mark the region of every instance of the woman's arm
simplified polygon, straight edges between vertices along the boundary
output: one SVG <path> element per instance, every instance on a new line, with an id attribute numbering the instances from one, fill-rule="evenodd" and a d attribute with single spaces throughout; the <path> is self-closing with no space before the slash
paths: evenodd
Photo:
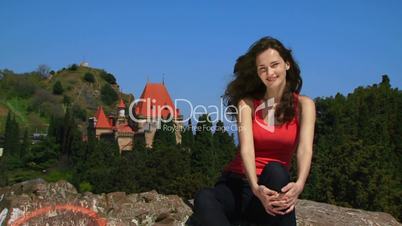
<path id="1" fill-rule="evenodd" d="M 240 146 L 240 154 L 243 161 L 243 166 L 251 188 L 254 194 L 257 191 L 258 187 L 256 172 L 255 159 L 254 145 L 253 138 L 252 124 L 253 104 L 251 99 L 246 99 L 246 98 L 239 101 L 238 108 L 238 121 L 237 119 L 238 127 L 238 131 Z"/>
<path id="2" fill-rule="evenodd" d="M 315 104 L 309 97 L 300 96 L 300 101 L 302 110 L 301 119 L 300 135 L 299 144 L 297 150 L 298 179 L 296 183 L 300 184 L 304 188 L 305 183 L 307 179 L 310 169 L 312 156 L 313 152 L 313 144 L 315 124 L 316 115 Z"/>
<path id="3" fill-rule="evenodd" d="M 255 168 L 255 162 L 254 145 L 252 125 L 252 101 L 249 99 L 241 99 L 238 106 L 239 111 L 237 125 L 239 135 L 240 149 L 240 155 L 243 161 L 244 170 L 250 184 L 251 189 L 254 190 L 258 189 L 256 169 Z"/>
<path id="4" fill-rule="evenodd" d="M 274 209 L 272 202 L 278 200 L 279 194 L 275 191 L 271 190 L 266 187 L 262 185 L 258 185 L 258 182 L 256 172 L 255 157 L 253 137 L 252 126 L 253 103 L 251 99 L 243 99 L 239 101 L 238 108 L 238 130 L 240 146 L 240 154 L 243 162 L 243 166 L 251 188 L 253 193 L 262 203 L 267 213 L 272 215 L 281 214 L 281 212 Z"/>
<path id="5" fill-rule="evenodd" d="M 301 109 L 301 115 L 300 130 L 299 143 L 297 149 L 297 158 L 298 174 L 298 178 L 296 182 L 291 182 L 281 189 L 285 193 L 284 198 L 286 205 L 279 208 L 280 210 L 287 209 L 285 213 L 292 211 L 296 203 L 297 198 L 304 188 L 305 183 L 307 179 L 310 169 L 313 150 L 313 143 L 314 133 L 316 114 L 315 105 L 313 101 L 309 97 L 303 96 L 299 96 L 299 101 Z"/>

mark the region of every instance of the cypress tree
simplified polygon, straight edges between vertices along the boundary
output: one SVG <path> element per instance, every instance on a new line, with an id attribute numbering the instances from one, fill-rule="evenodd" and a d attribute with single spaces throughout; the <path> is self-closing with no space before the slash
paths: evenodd
<path id="1" fill-rule="evenodd" d="M 63 94 L 64 90 L 64 89 L 60 81 L 57 81 L 53 86 L 53 94 L 59 95 Z"/>
<path id="2" fill-rule="evenodd" d="M 4 144 L 5 152 L 9 152 L 9 157 L 15 158 L 19 159 L 18 158 L 20 155 L 20 147 L 21 149 L 20 139 L 19 126 L 15 118 L 15 115 L 11 116 L 10 112 L 7 118 L 6 124 L 5 139 Z"/>
<path id="3" fill-rule="evenodd" d="M 166 147 L 176 146 L 176 138 L 175 131 L 176 127 L 174 125 L 172 120 L 167 121 L 169 122 L 161 122 L 161 128 L 156 131 L 154 139 L 153 146 L 154 147 L 158 149 L 162 149 Z"/>
<path id="4" fill-rule="evenodd" d="M 67 108 L 64 119 L 63 128 L 62 142 L 61 151 L 61 155 L 66 157 L 68 159 L 72 158 L 71 157 L 71 146 L 73 138 L 75 122 L 74 121 L 70 107 L 67 107 Z"/>
<path id="5" fill-rule="evenodd" d="M 2 157 L 1 155 L 0 158 L 0 187 L 3 187 L 8 185 L 8 176 L 7 171 L 8 173 L 7 166 L 7 158 L 6 154 L 3 149 Z"/>
<path id="6" fill-rule="evenodd" d="M 191 165 L 193 173 L 200 173 L 206 176 L 209 183 L 212 183 L 216 175 L 217 157 L 213 142 L 211 130 L 212 124 L 209 116 L 205 114 L 199 117 L 199 121 L 197 124 L 194 146 L 191 153 Z"/>
<path id="7" fill-rule="evenodd" d="M 220 120 L 216 123 L 215 127 L 215 131 L 213 135 L 214 146 L 217 152 L 217 171 L 220 167 L 221 168 L 231 160 L 234 156 L 236 152 L 236 148 L 234 142 L 233 137 L 229 135 L 229 133 L 225 130 L 224 123 Z"/>
<path id="8" fill-rule="evenodd" d="M 10 146 L 10 139 L 12 135 L 12 128 L 11 116 L 11 112 L 9 111 L 7 115 L 7 117 L 5 127 L 4 143 L 4 147 L 5 151 L 9 152 Z"/>
<path id="9" fill-rule="evenodd" d="M 28 154 L 29 156 L 30 148 L 30 141 L 28 133 L 28 129 L 25 129 L 23 138 L 22 147 L 21 145 L 20 159 L 25 159 Z"/>
<path id="10" fill-rule="evenodd" d="M 7 141 L 9 140 L 9 129 L 11 118 L 11 114 L 9 111 L 8 113 L 5 126 L 4 145 L 4 150 L 3 148 L 2 156 L 0 156 L 0 187 L 2 187 L 8 185 L 8 173 L 7 175 L 8 170 L 7 165 L 8 153 L 8 149 L 7 145 L 8 145 Z"/>
<path id="11" fill-rule="evenodd" d="M 188 149 L 188 150 L 192 150 L 191 149 L 194 144 L 194 137 L 192 123 L 191 119 L 189 119 L 187 127 L 184 127 L 182 133 L 182 146 Z"/>

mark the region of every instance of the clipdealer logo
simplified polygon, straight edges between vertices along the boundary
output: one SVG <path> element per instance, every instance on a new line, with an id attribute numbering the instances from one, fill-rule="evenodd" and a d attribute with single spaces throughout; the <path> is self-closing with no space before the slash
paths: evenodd
<path id="1" fill-rule="evenodd" d="M 267 121 L 263 120 L 262 119 L 262 123 L 260 120 L 255 120 L 258 125 L 264 129 L 272 133 L 275 131 L 275 125 L 274 127 L 275 121 L 275 108 L 276 104 L 275 103 L 274 98 L 271 98 L 267 100 L 262 102 L 261 104 L 257 106 L 254 112 L 254 117 L 258 116 L 257 115 L 257 112 L 261 111 L 264 109 L 268 109 L 268 116 Z"/>
<path id="2" fill-rule="evenodd" d="M 161 122 L 166 123 L 175 120 L 184 123 L 192 119 L 195 123 L 209 121 L 207 122 L 215 123 L 219 120 L 227 122 L 235 126 L 236 121 L 234 115 L 240 114 L 241 112 L 235 105 L 224 106 L 222 97 L 220 100 L 220 105 L 193 105 L 192 102 L 186 99 L 176 99 L 175 98 L 173 107 L 169 105 L 158 105 L 156 99 L 150 98 L 138 99 L 132 102 L 129 107 L 129 116 L 134 122 L 139 123 L 147 122 L 156 123 L 157 128 L 160 129 Z M 267 131 L 271 132 L 275 132 L 274 120 L 275 122 L 275 110 L 274 108 L 276 105 L 273 97 L 259 104 L 254 111 L 254 118 L 258 112 L 268 108 L 268 118 L 266 122 L 263 119 L 262 121 L 256 120 L 257 124 Z M 176 117 L 177 113 L 174 106 L 179 106 L 179 104 L 184 104 L 188 106 L 190 114 L 186 117 Z M 139 117 L 134 113 L 138 104 L 142 104 L 141 108 L 146 108 L 141 113 L 146 115 Z M 196 117 L 205 114 L 209 115 L 205 120 L 198 120 L 200 119 Z M 234 111 L 228 111 L 229 108 L 234 109 Z M 209 116 L 214 116 L 213 120 Z M 160 117 L 163 115 L 168 117 Z M 242 128 L 238 128 L 239 131 Z"/>

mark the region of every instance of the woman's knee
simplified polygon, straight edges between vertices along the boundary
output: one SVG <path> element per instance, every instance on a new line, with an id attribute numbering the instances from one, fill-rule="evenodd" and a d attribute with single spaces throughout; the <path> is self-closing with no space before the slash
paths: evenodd
<path id="1" fill-rule="evenodd" d="M 211 207 L 216 199 L 213 190 L 210 188 L 206 188 L 199 191 L 195 194 L 194 201 L 194 210 L 196 211 L 202 209 L 207 209 Z"/>
<path id="2" fill-rule="evenodd" d="M 265 185 L 266 186 L 271 189 L 278 191 L 290 182 L 290 178 L 289 173 L 285 167 L 281 164 L 276 162 L 269 162 L 264 168 L 259 178 L 259 184 Z"/>

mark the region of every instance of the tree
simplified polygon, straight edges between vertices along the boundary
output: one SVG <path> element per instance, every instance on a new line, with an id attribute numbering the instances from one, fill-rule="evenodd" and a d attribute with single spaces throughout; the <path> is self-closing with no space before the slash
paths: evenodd
<path id="1" fill-rule="evenodd" d="M 28 133 L 28 131 L 29 130 L 25 129 L 24 136 L 23 135 L 23 140 L 20 153 L 20 157 L 21 159 L 25 159 L 25 157 L 29 154 L 30 150 L 30 141 Z"/>
<path id="2" fill-rule="evenodd" d="M 94 83 L 95 82 L 95 78 L 93 74 L 89 72 L 87 72 L 86 74 L 85 72 L 84 79 L 84 80 L 90 83 Z"/>
<path id="3" fill-rule="evenodd" d="M 19 126 L 15 118 L 15 115 L 13 115 L 9 112 L 7 117 L 5 131 L 4 152 L 7 152 L 10 159 L 14 159 L 19 160 L 20 154 L 20 150 L 21 146 L 20 141 L 20 133 Z"/>
<path id="4" fill-rule="evenodd" d="M 0 158 L 0 187 L 2 187 L 8 185 L 8 172 L 7 174 L 8 168 L 8 159 L 9 153 L 7 149 L 6 149 L 2 151 Z M 6 147 L 7 140 L 10 135 L 8 131 L 9 129 L 8 127 L 10 126 L 11 116 L 10 111 L 7 116 L 5 132 L 5 140 L 4 147 Z"/>
<path id="5" fill-rule="evenodd" d="M 87 117 L 87 113 L 85 109 L 81 108 L 78 104 L 74 104 L 72 107 L 72 113 L 74 118 L 79 119 L 84 122 L 85 120 L 86 122 Z"/>
<path id="6" fill-rule="evenodd" d="M 71 98 L 69 96 L 65 95 L 63 97 L 63 103 L 65 106 L 69 106 L 71 103 Z"/>
<path id="7" fill-rule="evenodd" d="M 76 71 L 78 68 L 79 67 L 75 64 L 73 64 L 67 69 L 71 71 Z"/>
<path id="8" fill-rule="evenodd" d="M 13 83 L 10 87 L 13 91 L 13 95 L 16 96 L 24 98 L 28 98 L 32 96 L 39 87 L 34 83 L 31 81 L 26 77 L 18 76 L 19 77 L 15 77 L 15 81 Z"/>
<path id="9" fill-rule="evenodd" d="M 40 65 L 39 65 L 37 69 L 37 73 L 43 77 L 46 78 L 50 75 L 50 67 L 46 66 L 48 65 L 42 64 Z"/>
<path id="10" fill-rule="evenodd" d="M 52 116 L 49 123 L 48 132 L 48 137 L 54 139 L 55 142 L 60 145 L 59 159 L 65 163 L 71 164 L 73 163 L 76 152 L 81 152 L 77 149 L 83 148 L 81 143 L 82 137 L 81 133 L 78 128 L 73 110 L 68 106 L 65 113 L 63 118 Z"/>
<path id="11" fill-rule="evenodd" d="M 63 118 L 61 117 L 55 116 L 51 116 L 49 123 L 48 132 L 48 137 L 52 137 L 54 138 L 56 143 L 62 143 L 64 126 L 63 123 Z"/>
<path id="12" fill-rule="evenodd" d="M 190 150 L 194 143 L 194 139 L 193 128 L 191 119 L 189 119 L 188 124 L 187 126 L 183 128 L 182 135 L 182 146 L 190 149 L 188 150 Z"/>
<path id="13" fill-rule="evenodd" d="M 102 87 L 101 92 L 101 98 L 104 103 L 108 105 L 110 105 L 114 103 L 118 100 L 118 95 L 114 89 L 108 84 L 106 84 Z"/>
<path id="14" fill-rule="evenodd" d="M 90 153 L 87 161 L 84 166 L 88 171 L 83 172 L 82 181 L 86 181 L 93 185 L 97 185 L 93 189 L 94 193 L 110 192 L 116 189 L 115 182 L 116 184 L 115 176 L 117 172 L 120 157 L 119 153 L 119 149 L 117 143 L 113 142 L 105 141 L 101 139 L 101 140 L 96 143 L 94 150 Z"/>
<path id="15" fill-rule="evenodd" d="M 113 74 L 109 73 L 105 72 L 107 71 L 102 71 L 101 73 L 101 77 L 107 82 L 110 84 L 116 84 L 116 80 Z"/>
<path id="16" fill-rule="evenodd" d="M 64 111 L 63 107 L 58 103 L 60 103 L 60 99 L 59 97 L 52 94 L 52 91 L 48 92 L 50 91 L 41 88 L 37 90 L 36 91 L 31 99 L 30 98 L 28 110 L 37 112 L 40 116 L 43 116 L 49 118 L 55 115 L 60 116 L 60 117 L 64 115 Z"/>
<path id="17" fill-rule="evenodd" d="M 81 183 L 86 183 L 90 184 L 86 174 L 90 166 L 88 161 L 95 151 L 96 146 L 98 140 L 97 140 L 93 123 L 88 123 L 86 139 L 86 142 L 81 142 L 79 141 L 73 142 L 72 158 L 73 166 L 74 171 L 73 184 L 79 187 Z M 82 139 L 81 135 L 78 139 Z M 74 138 L 77 139 L 77 137 Z"/>
<path id="18" fill-rule="evenodd" d="M 162 149 L 168 146 L 171 147 L 171 146 L 175 147 L 176 145 L 176 143 L 175 128 L 172 120 L 168 121 L 170 122 L 161 122 L 161 128 L 156 131 L 155 136 L 153 143 L 153 147 L 157 148 Z"/>
<path id="19" fill-rule="evenodd" d="M 8 147 L 7 147 L 9 144 L 9 140 L 11 137 L 12 136 L 11 131 L 13 129 L 12 127 L 12 123 L 11 119 L 12 115 L 10 111 L 9 111 L 7 115 L 5 126 L 4 142 L 4 146 L 7 151 Z"/>
<path id="20" fill-rule="evenodd" d="M 7 164 L 7 156 L 5 152 L 3 152 L 1 157 L 0 155 L 0 187 L 3 187 L 8 185 L 8 181 Z"/>
<path id="21" fill-rule="evenodd" d="M 215 131 L 213 135 L 214 146 L 216 147 L 217 151 L 217 165 L 218 167 L 222 167 L 230 161 L 234 156 L 236 152 L 236 147 L 234 143 L 233 137 L 229 135 L 229 133 L 225 130 L 224 123 L 220 120 L 216 123 L 215 130 Z"/>
<path id="22" fill-rule="evenodd" d="M 25 160 L 26 164 L 34 169 L 46 169 L 56 164 L 58 160 L 60 146 L 54 141 L 56 140 L 52 137 L 47 137 L 42 141 L 34 145 L 32 145 L 31 149 L 26 156 L 24 160 Z"/>
<path id="23" fill-rule="evenodd" d="M 65 114 L 63 124 L 63 133 L 61 141 L 61 160 L 65 157 L 68 161 L 71 157 L 71 148 L 74 132 L 74 128 L 76 125 L 73 115 L 72 111 L 71 111 L 70 107 L 68 107 Z"/>
<path id="24" fill-rule="evenodd" d="M 195 142 L 191 154 L 191 167 L 193 173 L 201 173 L 205 175 L 210 183 L 214 180 L 218 172 L 217 167 L 217 156 L 212 137 L 211 129 L 212 125 L 210 117 L 206 114 L 199 116 L 198 122 L 196 128 Z"/>
<path id="25" fill-rule="evenodd" d="M 64 90 L 62 85 L 60 81 L 57 81 L 53 86 L 53 94 L 60 95 L 64 92 Z"/>

